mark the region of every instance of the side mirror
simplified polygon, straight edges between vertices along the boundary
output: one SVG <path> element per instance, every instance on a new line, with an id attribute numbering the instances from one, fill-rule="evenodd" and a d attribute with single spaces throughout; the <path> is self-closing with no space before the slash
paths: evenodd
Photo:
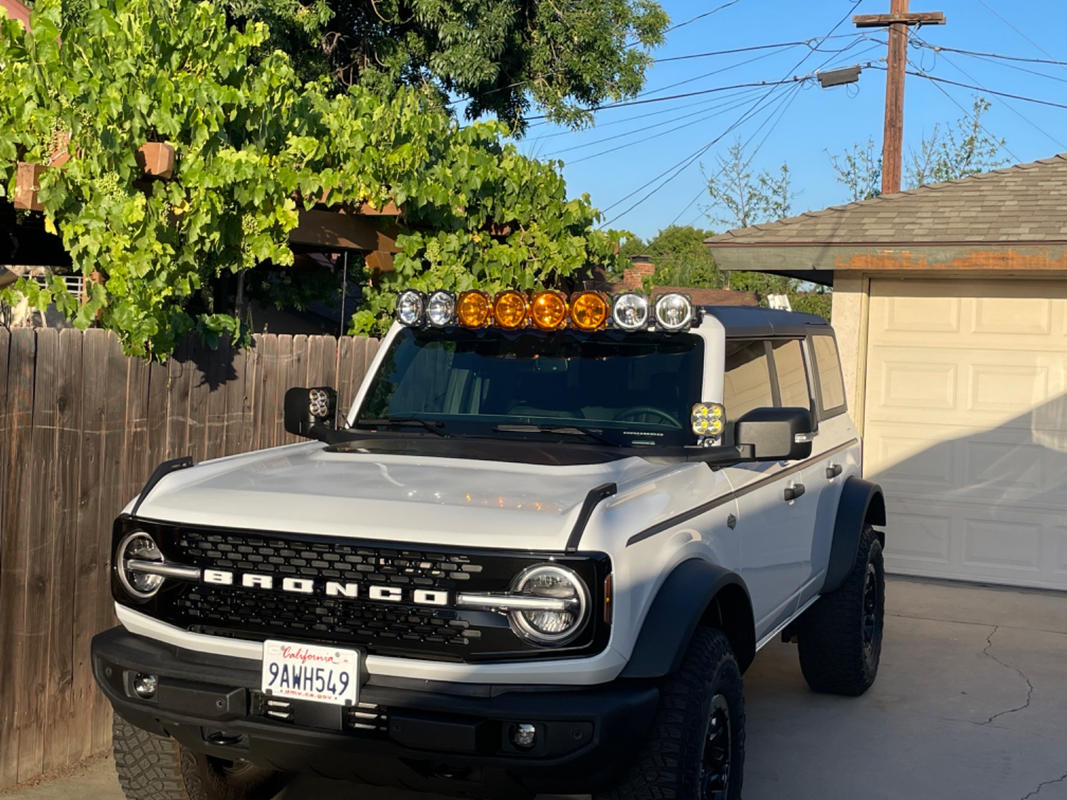
<path id="1" fill-rule="evenodd" d="M 311 388 L 295 387 L 287 390 L 284 400 L 284 426 L 286 431 L 301 437 L 325 440 L 336 428 L 337 391 L 329 387 L 315 387 Z"/>
<path id="2" fill-rule="evenodd" d="M 735 424 L 735 442 L 745 453 L 746 458 L 757 461 L 796 460 L 809 457 L 812 449 L 813 427 L 812 415 L 809 409 L 796 407 L 776 408 L 767 407 L 754 409 L 743 416 Z"/>

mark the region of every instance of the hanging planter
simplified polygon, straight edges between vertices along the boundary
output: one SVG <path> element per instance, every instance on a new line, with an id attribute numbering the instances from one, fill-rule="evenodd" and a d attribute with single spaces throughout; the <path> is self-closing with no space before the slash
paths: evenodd
<path id="1" fill-rule="evenodd" d="M 175 151 L 172 146 L 159 142 L 148 142 L 140 147 L 137 154 L 137 160 L 146 175 L 166 180 L 172 177 L 175 164 Z"/>
<path id="2" fill-rule="evenodd" d="M 45 165 L 25 162 L 19 162 L 17 166 L 16 184 L 13 202 L 15 208 L 34 211 L 42 211 L 43 207 L 38 198 L 40 187 L 40 176 L 49 168 Z"/>

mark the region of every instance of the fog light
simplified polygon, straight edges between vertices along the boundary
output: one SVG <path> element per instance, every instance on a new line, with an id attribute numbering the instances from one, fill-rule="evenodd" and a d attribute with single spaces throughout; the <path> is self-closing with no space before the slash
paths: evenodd
<path id="1" fill-rule="evenodd" d="M 693 308 L 690 299 L 685 295 L 677 293 L 670 293 L 660 296 L 655 303 L 654 312 L 657 323 L 663 329 L 669 332 L 679 331 L 688 327 L 693 320 Z"/>
<path id="2" fill-rule="evenodd" d="M 406 290 L 398 295 L 396 307 L 396 318 L 401 324 L 411 327 L 422 325 L 425 319 L 426 298 L 421 292 L 414 290 Z"/>
<path id="3" fill-rule="evenodd" d="M 133 689 L 136 695 L 141 698 L 147 700 L 151 699 L 156 695 L 158 688 L 158 676 L 150 674 L 138 673 L 134 676 L 133 683 Z"/>
<path id="4" fill-rule="evenodd" d="M 532 748 L 536 742 L 536 728 L 534 724 L 530 723 L 519 723 L 512 726 L 511 731 L 511 738 L 512 742 L 516 747 L 524 749 Z"/>
<path id="5" fill-rule="evenodd" d="M 644 328 L 647 324 L 649 316 L 649 306 L 648 299 L 642 295 L 632 292 L 625 292 L 615 298 L 613 307 L 612 316 L 616 326 L 627 331 L 634 331 Z"/>

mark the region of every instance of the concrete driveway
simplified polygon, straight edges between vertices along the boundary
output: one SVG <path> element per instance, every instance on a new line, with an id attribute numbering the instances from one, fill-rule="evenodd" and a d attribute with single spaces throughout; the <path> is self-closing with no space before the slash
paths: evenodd
<path id="1" fill-rule="evenodd" d="M 748 800 L 1034 800 L 1067 800 L 1067 595 L 891 578 L 888 586 L 886 635 L 879 681 L 858 700 L 810 694 L 800 674 L 795 647 L 776 643 L 762 650 L 746 677 L 748 712 L 748 747 L 744 797 Z M 108 759 L 63 778 L 0 796 L 22 800 L 69 800 L 73 795 L 100 800 L 123 800 Z M 299 777 L 277 800 L 434 800 L 432 796 L 348 786 L 306 777 Z"/>

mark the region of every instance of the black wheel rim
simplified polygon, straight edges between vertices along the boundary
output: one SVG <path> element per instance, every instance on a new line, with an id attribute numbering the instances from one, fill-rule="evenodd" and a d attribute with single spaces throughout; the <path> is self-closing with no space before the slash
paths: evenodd
<path id="1" fill-rule="evenodd" d="M 732 730 L 728 704 L 724 695 L 718 694 L 711 699 L 711 707 L 701 766 L 700 793 L 701 800 L 725 800 L 728 795 L 732 749 Z"/>
<path id="2" fill-rule="evenodd" d="M 878 580 L 877 571 L 874 564 L 868 563 L 865 576 L 863 595 L 862 629 L 864 653 L 868 660 L 872 659 L 878 636 Z"/>

